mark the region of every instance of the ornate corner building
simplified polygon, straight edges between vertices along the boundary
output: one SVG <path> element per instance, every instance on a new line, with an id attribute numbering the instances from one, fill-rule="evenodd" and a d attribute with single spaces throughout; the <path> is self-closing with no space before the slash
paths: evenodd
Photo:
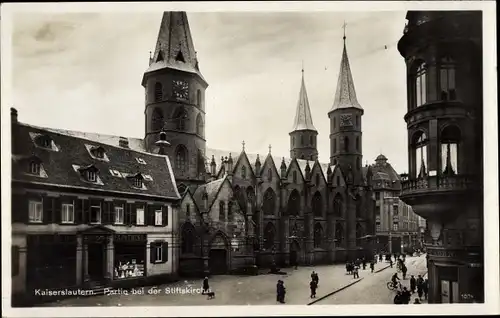
<path id="1" fill-rule="evenodd" d="M 482 61 L 482 11 L 409 11 L 403 35 L 398 44 L 398 50 L 405 59 L 407 70 L 408 111 L 405 116 L 408 132 L 409 174 L 403 181 L 401 199 L 413 207 L 415 212 L 427 220 L 426 247 L 428 254 L 428 274 L 430 285 L 429 302 L 434 303 L 484 302 L 483 233 L 483 144 L 482 121 L 483 112 Z"/>

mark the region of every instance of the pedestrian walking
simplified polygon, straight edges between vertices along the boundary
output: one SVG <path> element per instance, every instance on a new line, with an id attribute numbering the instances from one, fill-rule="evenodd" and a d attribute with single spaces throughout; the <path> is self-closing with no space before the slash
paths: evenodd
<path id="1" fill-rule="evenodd" d="M 393 268 L 393 263 L 392 259 L 389 259 L 390 267 Z"/>
<path id="2" fill-rule="evenodd" d="M 407 267 L 403 264 L 402 268 L 401 268 L 403 276 L 403 280 L 404 280 L 406 279 Z"/>
<path id="3" fill-rule="evenodd" d="M 364 270 L 366 270 L 366 261 L 364 257 L 362 261 L 363 269 Z"/>
<path id="4" fill-rule="evenodd" d="M 359 278 L 359 271 L 358 273 L 359 268 L 358 266 L 354 266 L 353 273 L 353 277 L 354 279 Z"/>
<path id="5" fill-rule="evenodd" d="M 374 264 L 373 260 L 370 264 L 371 273 L 375 272 L 374 271 Z"/>
<path id="6" fill-rule="evenodd" d="M 425 280 L 422 285 L 422 286 L 423 291 L 424 295 L 426 301 L 428 297 L 428 292 L 429 286 L 428 279 L 425 279 Z"/>
<path id="7" fill-rule="evenodd" d="M 415 278 L 414 275 L 411 275 L 410 282 L 410 289 L 412 294 L 415 293 L 416 286 L 416 282 L 417 283 Z"/>
<path id="8" fill-rule="evenodd" d="M 400 291 L 397 291 L 395 296 L 393 300 L 394 304 L 400 304 L 404 303 L 402 301 L 402 296 Z"/>
<path id="9" fill-rule="evenodd" d="M 203 281 L 202 289 L 202 293 L 203 295 L 209 292 L 210 291 L 208 278 L 209 277 L 205 277 Z"/>
<path id="10" fill-rule="evenodd" d="M 277 287 L 277 301 L 281 303 L 285 303 L 285 299 L 286 289 L 282 280 L 278 280 Z"/>
<path id="11" fill-rule="evenodd" d="M 310 298 L 316 298 L 316 290 L 318 286 L 317 287 L 317 282 L 313 279 L 312 281 L 311 279 L 310 285 L 310 289 L 311 293 Z"/>

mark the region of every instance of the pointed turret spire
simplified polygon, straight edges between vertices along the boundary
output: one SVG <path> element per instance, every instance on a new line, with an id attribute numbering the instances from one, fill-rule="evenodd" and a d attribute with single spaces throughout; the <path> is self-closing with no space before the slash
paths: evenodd
<path id="1" fill-rule="evenodd" d="M 186 12 L 182 11 L 171 11 L 164 12 L 161 23 L 154 52 L 150 60 L 150 64 L 145 73 L 147 73 L 161 69 L 169 68 L 197 74 L 205 81 L 198 68 L 198 63 L 196 53 L 191 35 Z"/>
<path id="2" fill-rule="evenodd" d="M 293 126 L 292 131 L 303 130 L 308 130 L 317 131 L 313 124 L 311 112 L 307 95 L 304 78 L 304 69 L 302 65 L 302 73 L 301 86 L 297 106 L 296 113 Z"/>
<path id="3" fill-rule="evenodd" d="M 349 61 L 346 48 L 346 40 L 345 29 L 346 25 L 345 22 L 343 26 L 344 32 L 343 41 L 344 41 L 342 57 L 341 61 L 339 74 L 336 91 L 334 102 L 331 111 L 342 108 L 354 108 L 363 109 L 357 100 L 353 79 L 352 74 L 350 68 Z"/>

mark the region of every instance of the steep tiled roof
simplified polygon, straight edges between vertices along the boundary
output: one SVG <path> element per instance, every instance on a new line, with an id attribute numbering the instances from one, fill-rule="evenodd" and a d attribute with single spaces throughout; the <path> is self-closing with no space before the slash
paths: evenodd
<path id="1" fill-rule="evenodd" d="M 301 86 L 299 94 L 294 122 L 292 129 L 292 131 L 305 130 L 310 130 L 317 131 L 313 124 L 313 121 L 309 104 L 304 78 L 304 71 L 302 71 L 302 75 Z"/>
<path id="2" fill-rule="evenodd" d="M 357 99 L 352 74 L 350 68 L 345 42 L 344 39 L 344 44 L 342 57 L 341 61 L 339 74 L 336 91 L 334 102 L 331 111 L 338 109 L 347 108 L 355 108 L 362 109 L 362 108 Z"/>
<path id="3" fill-rule="evenodd" d="M 221 178 L 203 185 L 200 185 L 193 194 L 193 198 L 197 205 L 203 209 L 204 207 L 203 199 L 203 195 L 206 191 L 208 198 L 208 209 L 210 209 L 216 198 L 218 193 L 226 178 Z"/>
<path id="4" fill-rule="evenodd" d="M 81 188 L 148 196 L 176 199 L 180 198 L 168 157 L 157 155 L 97 142 L 92 139 L 77 137 L 72 134 L 65 134 L 49 129 L 27 125 L 19 123 L 13 126 L 13 143 L 12 147 L 13 163 L 13 179 L 26 182 L 34 182 L 57 186 Z M 18 158 L 28 156 L 36 156 L 41 160 L 43 168 L 47 176 L 43 178 L 26 174 L 26 168 Z M 98 169 L 99 183 L 86 182 L 76 169 L 88 166 L 93 166 Z M 57 151 L 45 149 L 36 145 L 33 138 L 38 135 L 44 135 L 51 139 Z M 125 176 L 129 176 L 139 173 L 144 177 L 143 183 L 146 188 L 140 189 L 133 187 L 131 182 Z M 105 160 L 95 158 L 90 155 L 88 148 L 100 146 L 105 150 Z M 111 170 L 119 171 L 119 176 L 113 176 Z"/>
<path id="5" fill-rule="evenodd" d="M 198 67 L 198 63 L 190 30 L 186 12 L 181 11 L 177 12 L 164 12 L 161 23 L 158 35 L 154 54 L 151 59 L 149 67 L 144 74 L 167 68 L 193 73 L 199 75 L 203 81 L 205 81 Z"/>

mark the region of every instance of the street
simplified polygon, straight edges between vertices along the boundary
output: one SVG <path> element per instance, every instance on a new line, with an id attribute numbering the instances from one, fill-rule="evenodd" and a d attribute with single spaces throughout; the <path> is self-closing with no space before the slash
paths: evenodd
<path id="1" fill-rule="evenodd" d="M 202 287 L 202 280 L 186 280 L 172 284 L 157 286 L 163 290 L 168 287 L 170 291 L 175 291 L 168 294 L 164 292 L 154 295 L 135 295 L 119 293 L 99 296 L 72 298 L 57 302 L 44 304 L 44 306 L 160 306 L 170 305 L 177 306 L 216 305 L 276 305 L 276 284 L 278 279 L 283 280 L 287 291 L 286 298 L 286 304 L 301 305 L 306 305 L 311 302 L 309 286 L 311 271 L 316 271 L 319 275 L 319 284 L 316 300 L 356 281 L 352 275 L 346 275 L 345 265 L 322 265 L 320 266 L 300 267 L 296 270 L 291 268 L 283 269 L 288 275 L 277 275 L 269 274 L 254 276 L 242 276 L 226 275 L 214 276 L 210 278 L 210 287 L 215 293 L 215 298 L 209 300 L 206 295 L 196 294 L 180 294 L 179 291 Z M 360 284 L 365 280 L 369 281 L 374 278 L 373 282 L 384 281 L 383 288 L 387 289 L 385 285 L 386 277 L 390 277 L 389 269 L 381 270 L 389 265 L 384 262 L 375 264 L 375 271 L 383 270 L 379 273 L 371 273 L 368 265 L 366 270 L 360 270 L 361 281 L 344 289 L 347 291 Z M 377 284 L 376 289 L 380 289 L 381 285 Z M 145 287 L 146 292 L 151 287 Z M 380 275 L 385 278 L 379 279 Z"/>
<path id="2" fill-rule="evenodd" d="M 395 292 L 388 289 L 386 285 L 390 280 L 392 275 L 397 271 L 395 264 L 393 269 L 389 268 L 374 275 L 365 275 L 365 278 L 358 283 L 353 285 L 348 288 L 322 300 L 314 304 L 321 305 L 356 304 L 392 304 Z M 408 269 L 407 275 L 407 279 L 400 282 L 409 289 L 409 280 L 412 274 L 417 278 L 419 274 L 423 276 L 427 271 L 425 255 L 418 257 L 406 257 L 406 265 Z M 411 296 L 411 303 L 412 303 L 417 294 L 416 293 Z M 402 280 L 402 273 L 398 273 L 398 277 Z"/>

